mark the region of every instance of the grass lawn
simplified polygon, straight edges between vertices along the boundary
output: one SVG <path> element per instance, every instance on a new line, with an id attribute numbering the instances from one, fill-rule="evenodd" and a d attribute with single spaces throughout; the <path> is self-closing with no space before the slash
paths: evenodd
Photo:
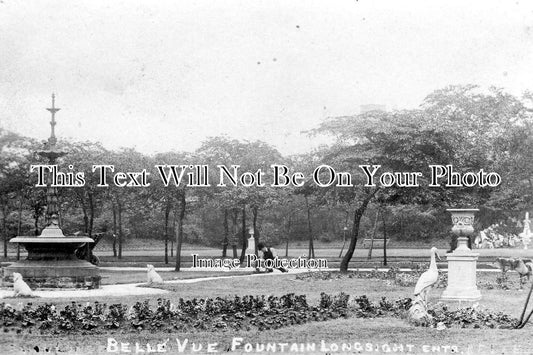
<path id="1" fill-rule="evenodd" d="M 243 344 L 289 343 L 284 351 L 289 354 L 289 347 L 294 343 L 302 344 L 292 348 L 300 353 L 358 353 L 386 353 L 395 349 L 399 352 L 401 344 L 405 353 L 432 353 L 452 353 L 452 349 L 464 354 L 506 354 L 517 353 L 530 354 L 531 335 L 533 325 L 528 325 L 522 330 L 482 329 L 461 329 L 455 328 L 440 330 L 410 326 L 405 319 L 389 317 L 369 318 L 357 318 L 353 315 L 346 319 L 337 319 L 264 331 L 244 331 L 222 330 L 218 332 L 170 333 L 156 333 L 146 330 L 141 331 L 127 330 L 110 331 L 102 329 L 96 334 L 61 334 L 56 336 L 7 332 L 0 337 L 0 354 L 30 350 L 37 346 L 42 353 L 48 348 L 52 352 L 93 354 L 104 353 L 108 338 L 113 338 L 120 342 L 133 344 L 137 342 L 145 351 L 147 341 L 153 346 L 169 339 L 168 348 L 170 353 L 179 353 L 176 337 L 183 343 L 187 338 L 188 344 L 182 353 L 192 353 L 191 343 L 202 344 L 203 350 L 195 353 L 204 354 L 208 343 L 218 343 L 215 347 L 221 353 L 231 348 L 232 341 L 239 341 Z M 339 279 L 319 280 L 311 278 L 300 280 L 294 274 L 284 275 L 266 275 L 217 280 L 210 280 L 192 284 L 167 284 L 160 286 L 173 292 L 163 296 L 175 303 L 180 297 L 185 299 L 240 295 L 273 295 L 280 296 L 287 293 L 305 294 L 309 303 L 314 304 L 318 301 L 321 293 L 336 294 L 340 292 L 348 293 L 353 298 L 365 294 L 374 303 L 384 296 L 392 300 L 411 296 L 413 287 L 399 287 L 383 280 L 351 278 L 344 277 Z M 481 307 L 504 312 L 518 318 L 529 287 L 528 283 L 523 290 L 482 290 L 483 298 L 479 303 Z M 148 298 L 153 306 L 159 296 L 144 297 L 110 297 L 100 301 L 108 304 L 119 303 L 131 304 Z M 145 277 L 145 273 L 109 272 L 107 281 L 128 282 L 139 277 Z M 19 300 L 33 303 L 52 302 L 61 308 L 71 300 L 43 299 Z M 431 292 L 430 302 L 436 303 L 443 289 L 435 289 Z M 177 273 L 160 273 L 166 279 L 176 278 Z M 80 303 L 95 302 L 94 297 L 75 300 Z M 497 275 L 483 275 L 483 281 L 489 281 Z M 234 353 L 246 353 L 241 345 Z M 455 303 L 451 308 L 466 306 Z M 281 345 L 277 345 L 277 353 L 281 352 Z M 250 353 L 262 353 L 254 350 Z M 131 353 L 135 353 L 134 346 Z"/>

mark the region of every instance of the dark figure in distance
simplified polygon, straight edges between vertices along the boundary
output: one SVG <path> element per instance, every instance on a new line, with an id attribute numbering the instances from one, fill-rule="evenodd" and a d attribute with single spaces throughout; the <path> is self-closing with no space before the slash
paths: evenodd
<path id="1" fill-rule="evenodd" d="M 257 246 L 258 250 L 262 252 L 262 258 L 265 260 L 273 260 L 277 258 L 277 254 L 273 248 L 267 247 L 266 247 L 264 243 L 260 242 Z M 277 269 L 285 273 L 289 271 L 282 267 L 277 268 Z M 274 270 L 271 268 L 267 268 L 267 272 L 271 272 Z"/>

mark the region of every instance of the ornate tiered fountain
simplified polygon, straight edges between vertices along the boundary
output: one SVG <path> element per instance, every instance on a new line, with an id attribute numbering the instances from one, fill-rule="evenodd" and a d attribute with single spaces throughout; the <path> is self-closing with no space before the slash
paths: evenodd
<path id="1" fill-rule="evenodd" d="M 98 288 L 100 284 L 99 268 L 87 261 L 78 259 L 75 254 L 76 249 L 83 247 L 95 241 L 89 237 L 73 237 L 64 235 L 59 225 L 59 207 L 56 187 L 51 186 L 51 173 L 47 179 L 47 195 L 46 226 L 39 236 L 18 236 L 10 240 L 11 243 L 18 243 L 24 246 L 28 253 L 27 258 L 12 264 L 6 268 L 6 278 L 11 280 L 13 272 L 20 273 L 28 284 L 34 288 Z M 47 109 L 51 114 L 51 134 L 43 150 L 37 152 L 38 155 L 47 159 L 49 165 L 55 165 L 58 159 L 68 153 L 56 147 L 57 140 L 55 134 L 55 115 L 60 109 L 55 107 L 55 95 L 52 95 L 52 107 Z"/>

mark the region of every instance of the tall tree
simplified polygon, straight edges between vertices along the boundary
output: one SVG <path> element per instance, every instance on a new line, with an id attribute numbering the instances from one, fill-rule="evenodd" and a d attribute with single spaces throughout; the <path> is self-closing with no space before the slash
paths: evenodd
<path id="1" fill-rule="evenodd" d="M 120 260 L 122 257 L 125 229 L 124 231 L 126 212 L 131 213 L 143 208 L 146 211 L 151 209 L 151 203 L 147 205 L 147 189 L 137 187 L 119 186 L 113 182 L 113 176 L 119 172 L 123 173 L 130 172 L 140 172 L 150 166 L 152 162 L 148 157 L 130 148 L 124 148 L 119 151 L 109 154 L 104 160 L 102 164 L 114 165 L 114 172 L 110 169 L 106 169 L 107 174 L 109 194 L 108 195 L 111 199 L 112 208 L 115 210 L 117 222 L 118 236 L 117 240 L 118 244 L 118 249 L 117 256 Z M 120 179 L 120 183 L 128 183 L 129 177 L 124 179 Z"/>
<path id="2" fill-rule="evenodd" d="M 201 165 L 194 154 L 173 152 L 160 154 L 155 157 L 155 162 L 159 167 L 154 170 L 153 188 L 155 199 L 159 201 L 160 205 L 164 212 L 165 224 L 165 262 L 168 263 L 169 220 L 170 211 L 174 210 L 175 220 L 175 225 L 176 256 L 175 271 L 180 271 L 181 265 L 181 251 L 184 239 L 184 222 L 188 205 L 196 198 L 192 193 L 193 189 L 188 187 L 188 183 L 187 174 L 196 171 L 190 171 L 190 166 Z"/>
<path id="3" fill-rule="evenodd" d="M 63 161 L 60 171 L 67 172 L 84 172 L 85 184 L 82 186 L 63 189 L 61 194 L 62 200 L 71 199 L 73 203 L 71 205 L 80 207 L 83 213 L 84 233 L 91 237 L 93 236 L 94 222 L 95 218 L 101 210 L 106 193 L 106 189 L 98 186 L 100 176 L 92 171 L 93 165 L 100 164 L 110 153 L 98 143 L 86 142 L 69 142 L 64 144 L 65 148 L 68 152 Z M 73 169 L 68 169 L 71 165 Z"/>
<path id="4" fill-rule="evenodd" d="M 16 205 L 17 195 L 19 198 L 26 197 L 25 193 L 31 183 L 29 173 L 32 160 L 33 152 L 38 145 L 34 140 L 25 138 L 15 133 L 4 130 L 0 128 L 0 211 L 2 215 L 1 230 L 3 237 L 3 256 L 7 258 L 8 241 L 10 236 L 7 225 L 8 218 L 12 211 L 20 208 L 20 204 Z"/>
<path id="5" fill-rule="evenodd" d="M 282 156 L 278 151 L 266 143 L 259 141 L 250 142 L 246 141 L 242 142 L 237 140 L 224 137 L 214 137 L 203 143 L 196 153 L 203 157 L 206 163 L 213 167 L 211 180 L 215 185 L 219 184 L 221 177 L 225 186 L 215 186 L 211 189 L 203 190 L 211 192 L 213 197 L 217 199 L 225 217 L 224 224 L 231 219 L 226 218 L 231 210 L 234 217 L 237 210 L 240 216 L 240 222 L 237 226 L 237 219 L 232 217 L 233 238 L 231 238 L 233 249 L 237 249 L 234 243 L 238 232 L 241 246 L 240 260 L 244 260 L 247 240 L 247 216 L 251 216 L 255 239 L 259 240 L 261 231 L 258 226 L 262 209 L 274 199 L 276 193 L 264 176 L 272 164 L 282 163 Z M 262 171 L 262 186 L 258 186 L 258 175 Z M 228 175 L 237 179 L 236 186 Z M 240 177 L 246 173 L 246 178 L 241 181 Z M 223 166 L 227 169 L 222 172 L 219 166 Z M 226 235 L 220 245 L 225 245 Z M 224 230 L 230 229 L 224 225 Z M 247 213 L 248 208 L 252 213 Z"/>
<path id="6" fill-rule="evenodd" d="M 458 201 L 465 203 L 478 204 L 486 200 L 495 191 L 488 188 L 461 188 L 429 187 L 429 164 L 454 165 L 459 172 L 474 171 L 482 168 L 489 170 L 493 168 L 498 149 L 494 143 L 507 132 L 514 122 L 519 121 L 523 110 L 518 100 L 499 90 L 492 89 L 487 93 L 479 92 L 476 86 L 450 87 L 435 92 L 428 96 L 421 108 L 417 110 L 390 112 L 375 111 L 353 116 L 335 118 L 323 123 L 315 132 L 332 134 L 337 139 L 336 143 L 324 157 L 324 161 L 336 167 L 337 171 L 352 171 L 353 187 L 337 187 L 333 193 L 341 200 L 354 199 L 360 202 L 354 213 L 350 245 L 341 263 L 341 270 L 346 272 L 357 242 L 360 221 L 370 201 L 377 195 L 381 202 L 390 204 L 405 203 L 452 205 Z M 422 176 L 418 178 L 419 188 L 412 189 L 395 186 L 385 188 L 378 183 L 373 186 L 364 186 L 368 178 L 359 165 L 367 165 L 371 172 L 375 164 L 380 166 L 377 177 L 383 172 L 421 172 Z"/>

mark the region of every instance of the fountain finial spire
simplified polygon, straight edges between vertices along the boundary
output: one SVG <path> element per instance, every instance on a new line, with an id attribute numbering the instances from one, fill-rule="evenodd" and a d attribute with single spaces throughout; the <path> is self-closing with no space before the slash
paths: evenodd
<path id="1" fill-rule="evenodd" d="M 53 149 L 57 143 L 57 139 L 55 135 L 55 127 L 56 123 L 55 118 L 55 114 L 61 109 L 55 107 L 55 93 L 52 93 L 52 107 L 47 109 L 51 114 L 51 119 L 50 123 L 51 127 L 51 135 L 48 140 L 49 145 L 51 150 L 52 149 Z"/>

